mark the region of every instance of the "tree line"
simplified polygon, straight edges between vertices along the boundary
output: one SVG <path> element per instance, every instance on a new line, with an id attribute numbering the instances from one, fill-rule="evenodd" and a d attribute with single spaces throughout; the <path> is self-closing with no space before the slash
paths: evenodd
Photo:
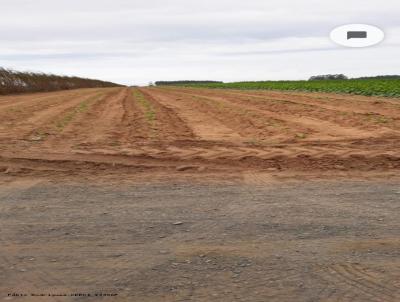
<path id="1" fill-rule="evenodd" d="M 224 83 L 220 81 L 200 81 L 186 80 L 182 80 L 180 81 L 156 81 L 155 84 L 156 86 L 173 85 L 183 85 L 190 84 L 188 85 L 197 84 L 205 84 L 220 83 Z"/>
<path id="2" fill-rule="evenodd" d="M 346 80 L 349 78 L 343 74 L 327 74 L 325 75 L 321 75 L 313 76 L 309 78 L 309 81 L 322 80 Z"/>
<path id="3" fill-rule="evenodd" d="M 324 75 L 320 75 L 309 77 L 309 81 L 322 80 L 347 80 L 349 79 L 346 75 L 342 74 L 328 74 Z M 380 75 L 378 76 L 369 76 L 365 77 L 351 78 L 354 80 L 362 80 L 381 79 L 389 80 L 392 79 L 400 79 L 400 75 Z"/>
<path id="4" fill-rule="evenodd" d="M 82 88 L 116 87 L 122 86 L 114 83 L 98 80 L 77 77 L 61 76 L 50 74 L 31 72 L 23 72 L 1 68 L 0 66 L 0 94 L 8 94 L 30 92 L 44 92 Z"/>

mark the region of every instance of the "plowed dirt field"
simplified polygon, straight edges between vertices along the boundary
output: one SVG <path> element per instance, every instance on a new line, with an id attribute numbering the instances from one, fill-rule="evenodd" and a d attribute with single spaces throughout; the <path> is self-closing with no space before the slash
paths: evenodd
<path id="1" fill-rule="evenodd" d="M 400 169 L 400 100 L 327 94 L 152 87 L 133 88 L 89 89 L 60 92 L 0 97 L 0 300 L 39 302 L 115 301 L 120 302 L 210 301 L 287 302 L 333 301 L 338 302 L 400 302 L 400 239 L 400 189 L 398 177 Z M 114 295 L 110 297 L 96 297 L 98 293 Z"/>
<path id="2" fill-rule="evenodd" d="M 395 175 L 400 168 L 400 101 L 396 99 L 313 93 L 172 88 L 136 88 L 88 89 L 60 92 L 0 97 L 0 171 L 10 175 L 37 175 L 53 177 L 96 176 L 120 176 L 122 172 L 127 177 L 140 174 L 156 177 L 164 173 L 231 175 L 250 181 L 258 181 L 261 174 L 277 177 L 304 175 L 319 177 L 326 175 L 345 176 L 358 176 Z"/>

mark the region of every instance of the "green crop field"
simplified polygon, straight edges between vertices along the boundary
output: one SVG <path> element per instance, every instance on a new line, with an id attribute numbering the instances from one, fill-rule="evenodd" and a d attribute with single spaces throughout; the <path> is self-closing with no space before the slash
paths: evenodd
<path id="1" fill-rule="evenodd" d="M 304 81 L 275 81 L 253 82 L 218 83 L 194 84 L 188 84 L 184 83 L 178 86 L 192 87 L 213 88 L 247 89 L 283 90 L 300 91 L 320 92 L 343 93 L 370 96 L 400 97 L 400 79 L 351 79 L 347 80 L 326 80 Z"/>

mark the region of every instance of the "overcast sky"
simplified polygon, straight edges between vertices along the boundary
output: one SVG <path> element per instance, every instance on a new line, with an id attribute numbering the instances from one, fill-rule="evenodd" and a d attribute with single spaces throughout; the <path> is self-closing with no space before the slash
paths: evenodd
<path id="1" fill-rule="evenodd" d="M 350 76 L 386 74 L 400 74 L 400 0 L 394 0 L 195 0 L 9 0 L 0 0 L 0 66 L 22 70 L 38 71 L 103 79 L 125 84 L 146 84 L 150 81 L 162 80 L 201 79 L 231 81 L 250 80 L 307 79 L 310 75 L 330 73 L 344 73 Z M 349 23 L 364 23 L 379 26 L 386 34 L 386 39 L 380 45 L 362 49 L 351 49 L 338 46 L 329 40 L 329 32 L 337 26 Z"/>

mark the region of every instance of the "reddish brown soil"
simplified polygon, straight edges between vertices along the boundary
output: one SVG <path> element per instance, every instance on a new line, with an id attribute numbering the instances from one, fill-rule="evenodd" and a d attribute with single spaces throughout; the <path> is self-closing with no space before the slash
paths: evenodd
<path id="1" fill-rule="evenodd" d="M 326 94 L 173 88 L 94 89 L 0 97 L 0 300 L 27 301 L 237 301 L 375 301 L 400 302 L 399 226 L 400 217 L 398 177 L 400 170 L 400 100 Z M 9 297 L 10 293 L 62 294 L 98 292 L 117 293 L 117 297 L 105 298 L 49 297 Z M 308 179 L 335 178 L 328 181 L 297 181 Z"/>
<path id="2" fill-rule="evenodd" d="M 0 97 L 0 170 L 10 175 L 35 175 L 71 177 L 78 175 L 110 176 L 119 174 L 135 175 L 139 172 L 148 172 L 154 177 L 169 173 L 223 176 L 232 175 L 251 180 L 254 175 L 284 176 L 307 175 L 314 177 L 325 175 L 357 176 L 384 175 L 395 175 L 400 168 L 400 101 L 393 99 L 325 94 L 259 91 L 220 90 L 179 88 L 114 88 L 110 89 L 85 89 L 72 91 Z"/>

